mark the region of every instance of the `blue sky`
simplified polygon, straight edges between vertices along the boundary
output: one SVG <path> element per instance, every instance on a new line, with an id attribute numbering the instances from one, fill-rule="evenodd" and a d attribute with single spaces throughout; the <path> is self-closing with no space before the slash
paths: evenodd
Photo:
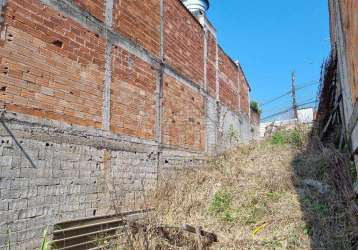
<path id="1" fill-rule="evenodd" d="M 328 55 L 330 51 L 328 5 L 326 0 L 277 0 L 273 1 L 253 0 L 210 0 L 211 5 L 208 14 L 210 20 L 217 29 L 219 43 L 234 60 L 238 59 L 242 65 L 252 89 L 251 99 L 264 102 L 282 94 L 290 90 L 291 82 L 291 71 L 296 70 L 297 85 L 318 81 L 320 76 L 320 68 L 323 61 Z M 265 106 L 263 116 L 289 108 L 291 104 L 290 95 L 281 100 Z M 298 104 L 311 100 L 316 96 L 318 84 L 298 91 Z"/>

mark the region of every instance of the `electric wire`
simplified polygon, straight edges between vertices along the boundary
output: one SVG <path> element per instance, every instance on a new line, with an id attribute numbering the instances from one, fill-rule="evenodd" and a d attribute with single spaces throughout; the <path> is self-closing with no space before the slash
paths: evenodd
<path id="1" fill-rule="evenodd" d="M 279 115 L 284 114 L 292 110 L 293 110 L 292 106 L 291 108 L 281 111 L 277 112 L 278 113 L 271 114 L 261 119 L 262 121 L 263 119 L 263 121 L 268 119 Z M 307 102 L 297 105 L 297 107 L 303 107 L 307 105 L 312 104 L 317 102 L 317 100 L 313 100 L 315 101 L 311 101 Z"/>
<path id="2" fill-rule="evenodd" d="M 279 96 L 265 102 L 261 103 L 261 107 L 267 105 L 276 101 L 284 97 L 292 94 L 292 91 L 290 90 Z M 313 86 L 319 83 L 318 81 L 310 81 L 312 82 L 307 82 L 299 85 L 297 86 L 296 91 L 299 91 L 308 87 Z"/>

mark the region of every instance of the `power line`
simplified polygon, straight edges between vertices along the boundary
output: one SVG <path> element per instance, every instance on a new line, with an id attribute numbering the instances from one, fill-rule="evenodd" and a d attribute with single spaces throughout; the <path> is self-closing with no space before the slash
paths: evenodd
<path id="1" fill-rule="evenodd" d="M 271 103 L 282 98 L 291 94 L 291 91 L 288 91 L 288 92 L 282 95 L 270 100 L 266 102 L 261 104 L 261 106 L 263 106 Z"/>
<path id="2" fill-rule="evenodd" d="M 275 112 L 274 111 L 278 110 L 282 110 L 282 106 L 284 105 L 280 105 L 267 109 L 265 109 L 265 111 L 266 113 L 271 111 Z M 306 99 L 300 102 L 300 103 L 304 103 L 309 102 L 316 100 L 316 97 L 311 97 L 313 98 Z"/>
<path id="3" fill-rule="evenodd" d="M 266 105 L 274 102 L 284 97 L 292 94 L 292 90 L 289 91 L 279 96 L 265 102 L 261 104 L 261 106 L 265 106 Z M 310 81 L 312 82 L 307 82 L 299 85 L 296 87 L 296 91 L 298 91 L 317 84 L 320 82 L 316 81 Z"/>
<path id="4" fill-rule="evenodd" d="M 299 85 L 296 90 L 300 90 L 308 87 L 313 86 L 319 83 L 320 82 L 311 82 L 313 83 L 303 85 Z"/>
<path id="5" fill-rule="evenodd" d="M 312 98 L 307 99 L 304 101 L 302 102 L 308 102 L 317 100 L 316 99 L 316 97 L 312 97 Z"/>
<path id="6" fill-rule="evenodd" d="M 289 109 L 275 113 L 265 117 L 260 120 L 268 120 L 266 119 L 271 118 L 288 112 L 293 109 L 292 108 L 291 106 Z"/>
<path id="7" fill-rule="evenodd" d="M 270 118 L 286 113 L 294 109 L 291 106 L 290 108 L 285 110 L 281 111 L 278 112 L 267 116 L 261 119 L 262 120 L 268 120 L 266 119 Z M 305 106 L 310 104 L 317 103 L 317 100 L 313 101 L 312 101 L 304 103 L 297 105 L 296 106 L 297 108 Z"/>
<path id="8" fill-rule="evenodd" d="M 298 107 L 300 107 L 311 104 L 319 102 L 316 100 L 314 101 L 308 102 L 298 105 Z"/>

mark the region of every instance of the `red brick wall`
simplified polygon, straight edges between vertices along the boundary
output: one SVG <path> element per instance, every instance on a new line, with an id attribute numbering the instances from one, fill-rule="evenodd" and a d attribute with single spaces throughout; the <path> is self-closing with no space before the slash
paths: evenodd
<path id="1" fill-rule="evenodd" d="M 70 123 L 101 128 L 101 114 L 102 110 L 104 50 L 105 42 L 92 33 L 83 28 L 70 19 L 65 17 L 35 0 L 31 1 L 11 0 L 8 4 L 5 19 L 7 27 L 6 38 L 1 51 L 1 68 L 3 72 L 0 77 L 0 81 L 2 93 L 0 99 L 5 102 L 8 110 L 31 115 L 64 121 Z"/>
<path id="2" fill-rule="evenodd" d="M 74 3 L 84 10 L 88 11 L 88 12 L 99 20 L 103 22 L 104 22 L 105 18 L 105 4 L 106 0 L 74 0 Z"/>
<path id="3" fill-rule="evenodd" d="M 107 42 L 99 35 L 91 32 L 80 24 L 36 0 L 8 0 L 5 15 L 6 37 L 1 36 L 0 49 L 0 101 L 8 110 L 40 117 L 88 127 L 102 128 L 102 119 L 104 80 L 104 53 Z M 113 132 L 147 139 L 155 139 L 155 95 L 158 65 L 151 65 L 121 48 L 113 47 L 112 52 L 111 112 L 110 127 Z M 202 27 L 178 0 L 165 0 L 164 18 L 165 62 L 175 68 L 176 72 L 203 86 L 204 78 L 204 33 Z M 195 150 L 205 150 L 205 116 L 204 97 L 182 83 L 165 76 L 164 93 L 163 137 L 165 143 Z M 128 37 L 156 56 L 160 54 L 160 0 L 114 0 L 114 30 Z M 224 52 L 220 49 L 220 100 L 234 110 L 238 109 L 237 67 Z M 208 89 L 211 96 L 216 96 L 216 38 L 209 32 L 207 62 Z M 104 22 L 105 0 L 73 0 L 79 7 L 88 11 L 98 19 Z M 247 99 L 247 88 L 242 94 L 242 100 Z"/>
<path id="4" fill-rule="evenodd" d="M 208 45 L 207 65 L 207 69 L 208 89 L 209 95 L 213 96 L 211 97 L 216 97 L 216 69 L 217 49 L 217 42 L 214 36 L 209 32 L 208 33 L 207 43 Z"/>
<path id="5" fill-rule="evenodd" d="M 240 93 L 240 99 L 241 111 L 246 114 L 249 114 L 250 109 L 248 96 L 249 94 L 249 88 L 247 84 L 244 76 L 241 71 L 240 78 L 240 87 L 241 85 Z"/>
<path id="6" fill-rule="evenodd" d="M 219 50 L 219 69 L 220 75 L 219 79 L 220 83 L 220 100 L 229 107 L 234 110 L 238 110 L 238 72 L 236 64 L 231 61 L 231 60 L 224 52 L 220 47 Z"/>
<path id="7" fill-rule="evenodd" d="M 114 132 L 138 137 L 148 139 L 154 139 L 155 135 L 155 99 L 156 77 L 155 71 L 151 67 L 151 66 L 135 56 L 120 48 L 113 48 L 113 58 L 112 62 L 113 66 L 112 74 L 111 95 L 111 128 Z"/>
<path id="8" fill-rule="evenodd" d="M 152 53 L 159 56 L 160 52 L 160 0 L 114 0 L 113 18 L 113 26 L 115 30 L 127 36 L 137 43 L 139 44 Z"/>
<path id="9" fill-rule="evenodd" d="M 173 66 L 178 71 L 182 73 L 194 81 L 194 82 L 202 85 L 204 81 L 204 49 L 203 45 L 204 41 L 204 33 L 201 26 L 178 0 L 166 0 L 165 3 L 164 23 L 165 43 L 165 56 L 166 62 Z"/>
<path id="10" fill-rule="evenodd" d="M 181 146 L 189 149 L 201 151 L 205 149 L 205 123 L 204 98 L 199 94 L 190 88 L 179 82 L 175 79 L 165 75 L 164 82 L 164 87 L 163 91 L 164 95 L 163 112 L 163 126 L 162 130 L 163 136 L 163 142 L 170 145 Z"/>

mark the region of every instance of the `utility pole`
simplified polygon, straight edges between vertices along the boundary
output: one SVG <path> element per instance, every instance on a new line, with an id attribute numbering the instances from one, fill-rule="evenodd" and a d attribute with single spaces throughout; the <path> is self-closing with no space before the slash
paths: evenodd
<path id="1" fill-rule="evenodd" d="M 297 105 L 296 98 L 296 83 L 295 85 L 296 78 L 294 70 L 292 73 L 292 107 L 294 114 L 294 118 L 297 119 L 298 119 Z"/>

